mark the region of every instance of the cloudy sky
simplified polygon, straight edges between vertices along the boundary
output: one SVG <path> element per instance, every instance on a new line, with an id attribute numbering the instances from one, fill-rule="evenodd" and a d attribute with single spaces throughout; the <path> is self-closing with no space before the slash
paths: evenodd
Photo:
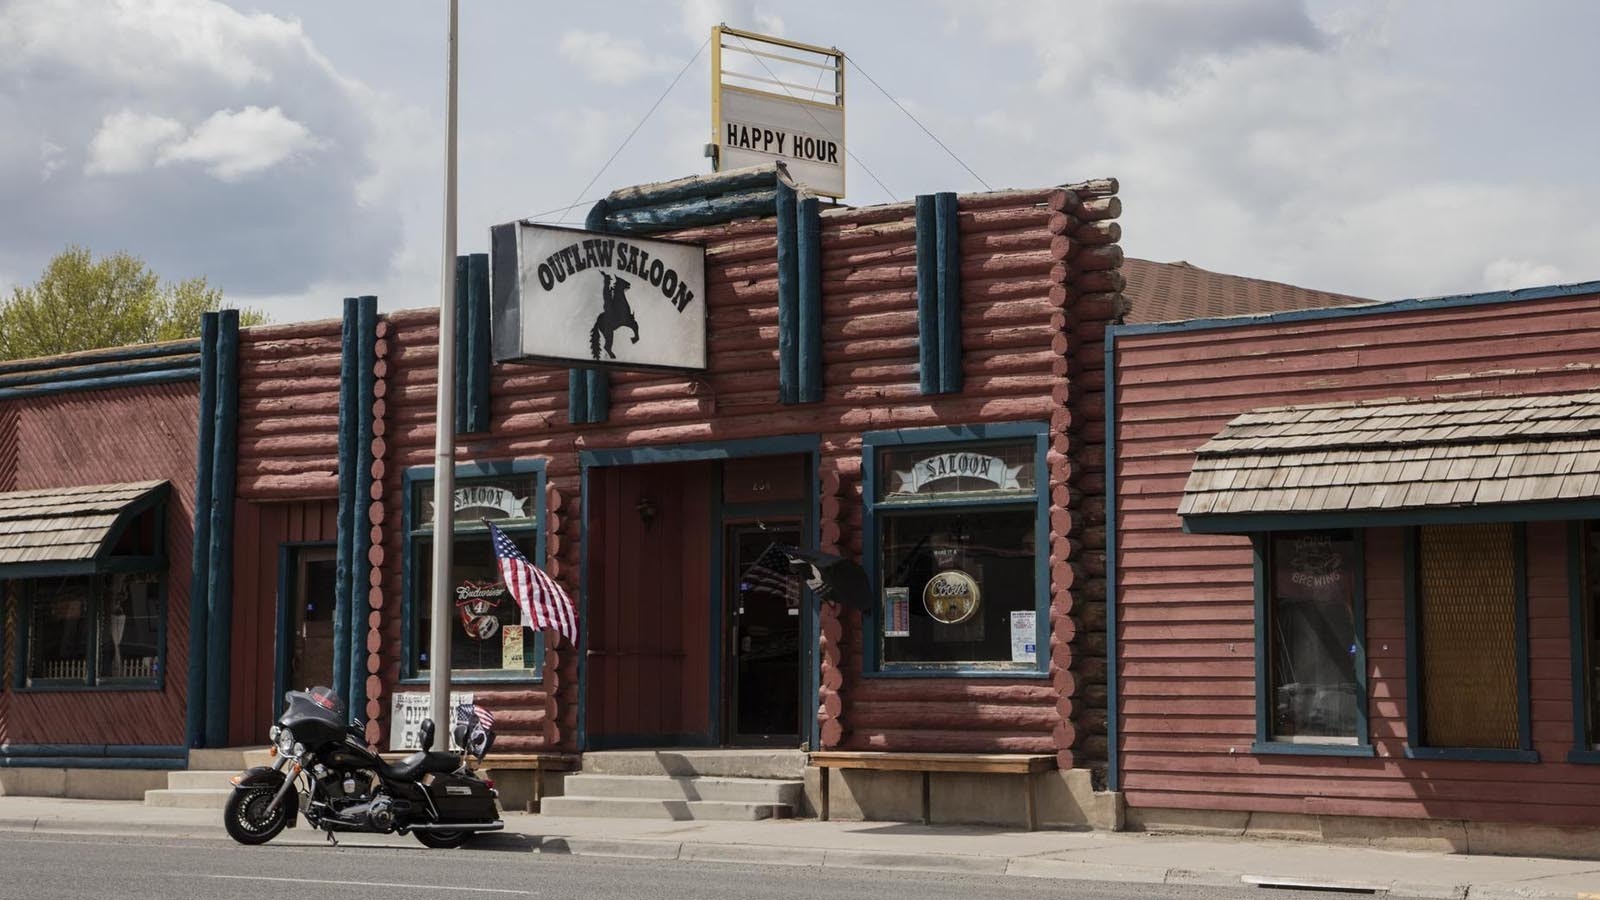
<path id="1" fill-rule="evenodd" d="M 850 203 L 861 205 L 982 186 L 868 83 L 871 75 L 994 188 L 1036 186 L 1110 175 L 1121 178 L 1128 253 L 1383 299 L 1600 279 L 1600 53 L 1600 5 L 1576 0 L 1305 0 L 858 0 L 557 3 L 544 0 L 465 0 L 462 13 L 460 249 L 485 250 L 489 225 L 559 210 L 624 186 L 705 171 L 701 148 L 709 135 L 709 53 L 703 53 L 592 189 L 583 189 L 721 21 L 844 49 L 860 65 L 849 72 Z M 0 290 L 33 280 L 49 257 L 69 244 L 137 253 L 167 278 L 206 275 L 236 303 L 262 306 L 278 321 L 335 315 L 342 296 L 375 292 L 386 309 L 436 303 L 442 198 L 445 2 L 437 0 L 0 0 Z"/>

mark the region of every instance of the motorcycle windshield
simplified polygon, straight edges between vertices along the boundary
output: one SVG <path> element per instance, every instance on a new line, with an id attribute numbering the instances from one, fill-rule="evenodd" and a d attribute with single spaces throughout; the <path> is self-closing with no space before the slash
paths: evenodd
<path id="1" fill-rule="evenodd" d="M 280 722 L 292 729 L 299 723 L 310 720 L 328 724 L 341 731 L 344 726 L 346 711 L 344 702 L 334 691 L 324 687 L 315 687 L 307 691 L 290 691 L 285 694 L 286 706 Z"/>

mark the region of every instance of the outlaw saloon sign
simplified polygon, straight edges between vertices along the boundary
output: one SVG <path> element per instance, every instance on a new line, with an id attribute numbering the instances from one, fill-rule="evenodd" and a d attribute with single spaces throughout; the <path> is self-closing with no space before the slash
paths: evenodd
<path id="1" fill-rule="evenodd" d="M 546 361 L 582 367 L 699 370 L 706 368 L 705 256 L 703 247 L 694 244 L 628 237 L 525 223 L 512 223 L 491 229 L 494 361 Z"/>

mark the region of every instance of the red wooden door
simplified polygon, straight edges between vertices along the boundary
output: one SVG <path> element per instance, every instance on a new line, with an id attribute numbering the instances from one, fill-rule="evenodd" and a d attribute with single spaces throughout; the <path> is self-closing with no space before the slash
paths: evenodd
<path id="1" fill-rule="evenodd" d="M 714 462 L 608 467 L 590 474 L 588 613 L 589 636 L 585 690 L 587 747 L 702 745 L 710 740 L 711 510 Z"/>

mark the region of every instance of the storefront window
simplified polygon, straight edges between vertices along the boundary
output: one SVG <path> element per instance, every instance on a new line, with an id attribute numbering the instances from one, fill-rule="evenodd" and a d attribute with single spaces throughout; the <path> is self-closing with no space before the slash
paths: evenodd
<path id="1" fill-rule="evenodd" d="M 959 444 L 906 444 L 877 448 L 868 435 L 868 454 L 874 482 L 869 504 L 873 567 L 879 592 L 876 620 L 876 669 L 886 672 L 1038 672 L 1042 662 L 1038 636 L 1043 618 L 1037 440 L 1032 437 L 999 441 L 970 441 Z"/>
<path id="2" fill-rule="evenodd" d="M 143 685 L 159 683 L 163 615 L 159 573 L 128 574 L 71 576 L 35 579 L 20 583 L 20 594 L 26 598 L 27 614 L 24 670 L 28 686 L 111 685 Z"/>
<path id="3" fill-rule="evenodd" d="M 1355 602 L 1361 576 L 1355 538 L 1351 532 L 1274 533 L 1269 539 L 1269 592 L 1266 625 L 1270 659 L 1269 737 L 1275 741 L 1317 743 L 1355 743 L 1358 739 L 1358 705 L 1364 701 L 1358 667 L 1361 656 Z"/>
<path id="4" fill-rule="evenodd" d="M 521 608 L 502 583 L 485 520 L 492 521 L 510 537 L 531 561 L 543 561 L 539 529 L 542 475 L 529 464 L 500 464 L 465 468 L 458 474 L 455 491 L 451 579 L 454 612 L 448 627 L 451 638 L 451 668 L 453 676 L 529 680 L 541 678 L 543 659 L 543 635 L 529 623 L 525 624 Z M 415 477 L 411 482 L 411 534 L 408 549 L 410 640 L 407 669 L 412 677 L 425 677 L 431 667 L 429 657 L 432 628 L 433 481 Z M 485 468 L 509 471 L 479 477 L 464 473 Z"/>

